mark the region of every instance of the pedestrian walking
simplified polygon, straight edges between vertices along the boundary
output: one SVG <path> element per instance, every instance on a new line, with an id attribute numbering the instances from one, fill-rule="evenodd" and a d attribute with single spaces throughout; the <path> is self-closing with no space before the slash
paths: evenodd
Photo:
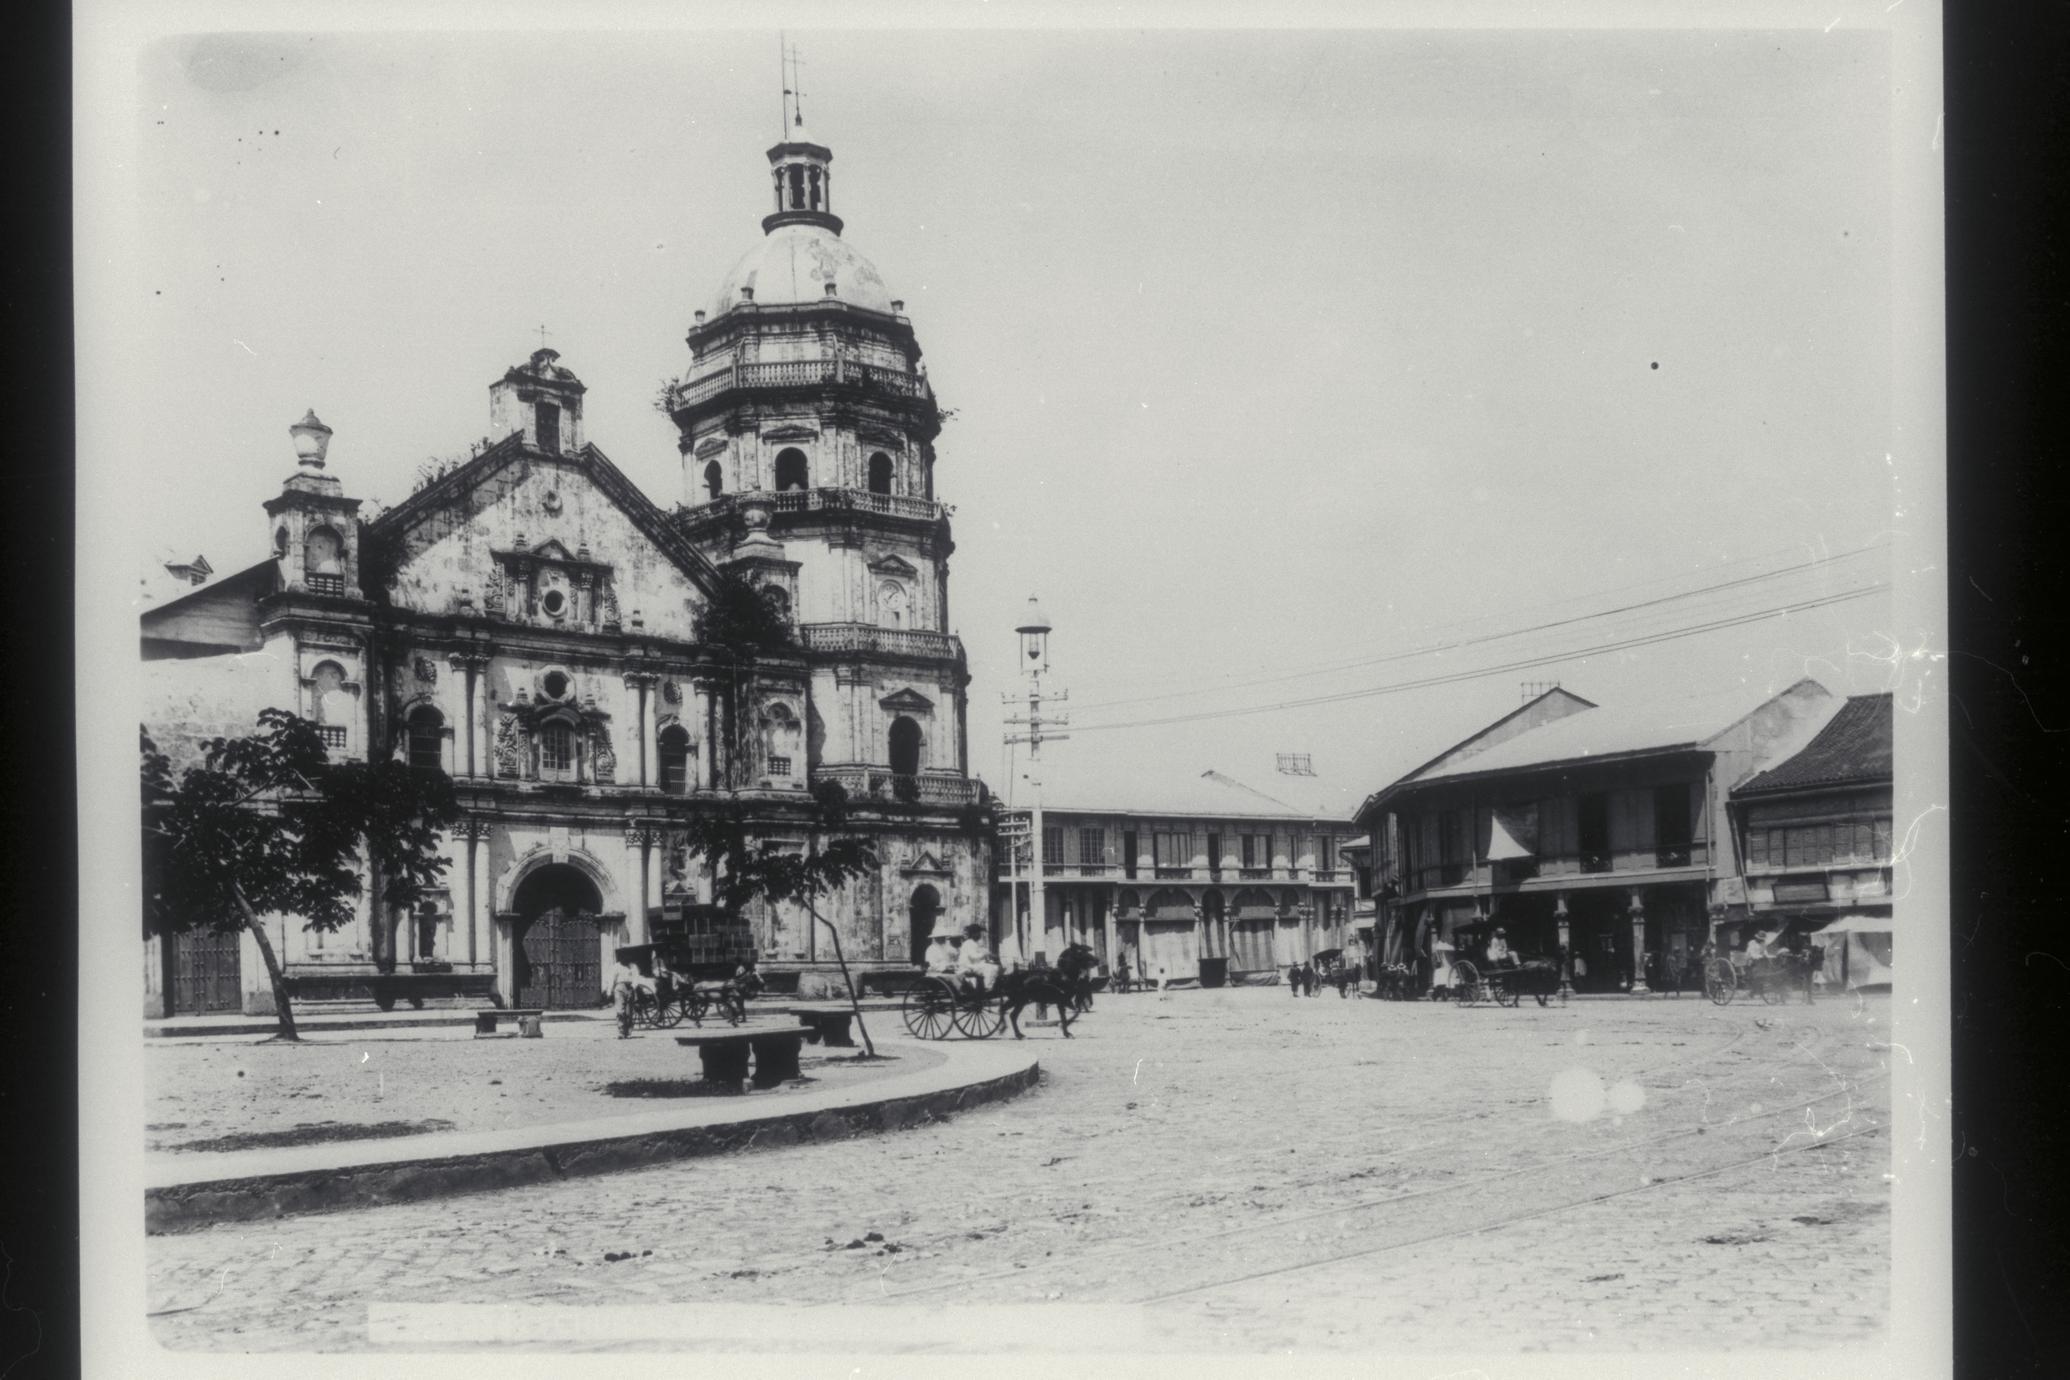
<path id="1" fill-rule="evenodd" d="M 614 1006 L 619 1039 L 630 1038 L 634 1017 L 634 994 L 641 983 L 642 976 L 626 951 L 620 950 L 616 953 L 617 963 L 610 976 L 610 991 Z"/>
<path id="2" fill-rule="evenodd" d="M 1299 964 L 1289 964 L 1287 978 L 1290 996 L 1297 997 L 1301 995 L 1301 973 Z"/>
<path id="3" fill-rule="evenodd" d="M 1159 964 L 1156 970 L 1157 991 L 1160 1000 L 1168 1000 L 1168 977 L 1165 965 Z"/>

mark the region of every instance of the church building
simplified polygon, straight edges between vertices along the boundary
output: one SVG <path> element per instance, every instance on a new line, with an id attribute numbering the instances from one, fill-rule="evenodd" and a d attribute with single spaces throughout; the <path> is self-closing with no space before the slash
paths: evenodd
<path id="1" fill-rule="evenodd" d="M 583 384 L 552 349 L 540 348 L 489 387 L 492 444 L 371 521 L 327 459 L 331 432 L 312 412 L 292 427 L 297 467 L 263 505 L 269 558 L 149 605 L 140 616 L 149 730 L 180 768 L 209 736 L 247 733 L 269 705 L 317 720 L 336 758 L 388 757 L 446 771 L 455 782 L 464 817 L 443 842 L 450 865 L 442 893 L 407 916 L 385 906 L 371 877 L 354 924 L 325 935 L 286 915 L 269 920 L 296 1001 L 361 1001 L 376 995 L 559 1008 L 596 1006 L 612 949 L 645 940 L 665 916 L 712 900 L 711 877 L 683 841 L 683 821 L 722 802 L 745 802 L 764 841 L 808 849 L 811 791 L 837 782 L 851 799 L 851 828 L 874 844 L 880 867 L 823 908 L 852 968 L 907 971 L 938 922 L 983 922 L 989 907 L 991 825 L 985 789 L 968 771 L 966 657 L 949 624 L 950 511 L 935 494 L 937 409 L 912 323 L 831 209 L 831 153 L 794 118 L 769 157 L 773 205 L 762 234 L 688 328 L 689 368 L 663 399 L 680 435 L 684 501 L 666 509 L 643 495 L 586 435 Z M 146 1015 L 271 1008 L 272 994 L 250 936 L 197 934 L 146 946 Z M 700 639 L 701 615 L 722 571 L 745 577 L 794 629 L 794 646 L 737 668 Z M 831 933 L 787 906 L 747 917 L 764 972 L 811 995 L 839 982 Z"/>

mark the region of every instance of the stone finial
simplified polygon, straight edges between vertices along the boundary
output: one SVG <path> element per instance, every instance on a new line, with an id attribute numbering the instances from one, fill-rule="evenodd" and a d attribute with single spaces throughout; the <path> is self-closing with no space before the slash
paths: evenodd
<path id="1" fill-rule="evenodd" d="M 294 444 L 299 465 L 312 470 L 322 470 L 325 465 L 327 450 L 333 431 L 319 420 L 311 408 L 300 421 L 289 428 Z"/>

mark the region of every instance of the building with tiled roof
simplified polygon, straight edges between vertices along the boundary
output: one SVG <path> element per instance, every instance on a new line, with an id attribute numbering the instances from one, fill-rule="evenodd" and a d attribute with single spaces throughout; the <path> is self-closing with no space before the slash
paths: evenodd
<path id="1" fill-rule="evenodd" d="M 1344 850 L 1359 839 L 1350 815 L 1357 798 L 1314 772 L 1306 757 L 1290 755 L 1237 774 L 1211 768 L 1114 779 L 1096 759 L 1071 759 L 1044 763 L 1043 860 L 1045 917 L 1038 926 L 1028 914 L 1031 847 L 999 848 L 995 860 L 994 930 L 1003 946 L 1055 958 L 1066 943 L 1085 943 L 1109 965 L 1126 958 L 1132 973 L 1154 981 L 1159 974 L 1176 983 L 1256 982 L 1302 961 L 1351 946 L 1356 873 Z"/>
<path id="2" fill-rule="evenodd" d="M 1358 812 L 1382 896 L 1382 960 L 1417 965 L 1442 982 L 1444 952 L 1476 952 L 1499 925 L 1516 953 L 1561 960 L 1578 991 L 1645 991 L 1651 982 L 1680 978 L 1717 926 L 1747 918 L 1738 854 L 1726 822 L 1726 797 L 1733 787 L 1779 767 L 1810 744 L 1842 705 L 1823 685 L 1807 678 L 1775 694 L 1759 687 L 1688 699 L 1604 707 L 1558 687 L 1541 693 L 1368 798 Z"/>
<path id="3" fill-rule="evenodd" d="M 1733 789 L 1729 809 L 1741 849 L 1749 913 L 1757 928 L 1811 930 L 1848 915 L 1888 918 L 1891 914 L 1895 840 L 1893 836 L 1893 696 L 1885 693 L 1851 697 L 1804 748 Z"/>

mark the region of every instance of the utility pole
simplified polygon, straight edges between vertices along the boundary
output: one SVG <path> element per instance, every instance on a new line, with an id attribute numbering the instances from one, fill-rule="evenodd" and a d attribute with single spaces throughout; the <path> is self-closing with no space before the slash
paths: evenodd
<path id="1" fill-rule="evenodd" d="M 1029 747 L 1027 776 L 1030 788 L 1030 819 L 1029 928 L 1046 936 L 1046 918 L 1044 829 L 1041 787 L 1041 745 L 1044 741 L 1068 739 L 1068 734 L 1051 731 L 1056 726 L 1068 726 L 1068 717 L 1056 713 L 1044 715 L 1043 703 L 1068 700 L 1068 691 L 1057 690 L 1045 696 L 1041 679 L 1047 668 L 1047 637 L 1052 627 L 1032 595 L 1023 622 L 1016 630 L 1021 640 L 1021 665 L 1028 682 L 1025 692 L 1002 694 L 1002 702 L 1013 708 L 1025 694 L 1026 717 L 1010 716 L 1005 722 L 1024 728 L 1025 732 L 1009 732 L 1004 739 L 1009 744 L 1025 743 Z"/>

